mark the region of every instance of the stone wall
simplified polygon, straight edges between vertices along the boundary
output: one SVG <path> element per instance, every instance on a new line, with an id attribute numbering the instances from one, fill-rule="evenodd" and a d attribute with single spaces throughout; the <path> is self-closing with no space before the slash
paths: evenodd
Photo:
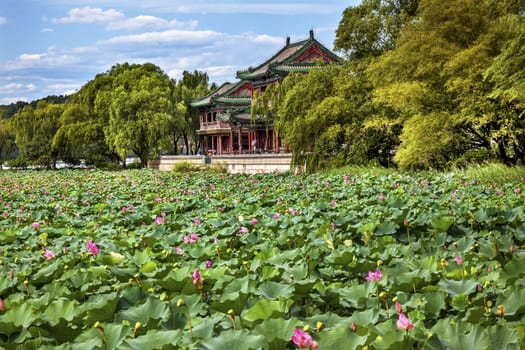
<path id="1" fill-rule="evenodd" d="M 251 174 L 260 173 L 283 172 L 291 171 L 291 162 L 292 156 L 290 152 L 283 154 L 268 154 L 246 155 L 216 155 L 208 158 L 204 156 L 161 156 L 158 160 L 149 162 L 148 167 L 161 170 L 171 170 L 176 163 L 181 162 L 188 162 L 199 165 L 208 164 L 219 164 L 224 165 L 227 169 L 228 173 L 236 173 Z"/>

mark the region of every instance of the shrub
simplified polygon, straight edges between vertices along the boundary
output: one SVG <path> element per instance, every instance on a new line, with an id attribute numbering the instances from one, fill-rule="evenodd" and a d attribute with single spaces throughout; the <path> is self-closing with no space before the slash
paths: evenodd
<path id="1" fill-rule="evenodd" d="M 187 161 L 182 161 L 174 164 L 172 170 L 177 173 L 187 173 L 198 172 L 200 171 L 204 168 L 203 165 L 197 164 Z"/>

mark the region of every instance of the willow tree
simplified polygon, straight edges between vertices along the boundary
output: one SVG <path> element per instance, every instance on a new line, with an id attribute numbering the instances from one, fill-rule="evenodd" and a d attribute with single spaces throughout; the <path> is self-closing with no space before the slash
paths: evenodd
<path id="1" fill-rule="evenodd" d="M 112 80 L 112 90 L 105 92 L 109 106 L 109 120 L 104 129 L 105 140 L 109 147 L 117 152 L 123 160 L 132 152 L 139 158 L 143 167 L 147 165 L 148 159 L 156 156 L 166 141 L 169 117 L 168 106 L 170 87 L 170 79 L 155 65 L 147 63 L 142 65 L 126 65 L 122 67 L 117 67 L 118 73 Z"/>
<path id="2" fill-rule="evenodd" d="M 21 161 L 36 165 L 42 165 L 51 168 L 55 168 L 57 160 L 64 155 L 63 150 L 56 145 L 54 145 L 52 141 L 60 125 L 60 117 L 63 111 L 63 105 L 54 104 L 43 101 L 39 101 L 34 109 L 29 105 L 16 113 L 10 121 L 10 128 L 15 136 L 15 142 L 20 152 L 19 156 Z"/>
<path id="3" fill-rule="evenodd" d="M 186 153 L 196 153 L 199 146 L 197 131 L 200 126 L 199 115 L 198 110 L 190 107 L 190 101 L 206 95 L 217 87 L 214 83 L 209 87 L 209 78 L 207 73 L 195 70 L 194 72 L 184 71 L 181 79 L 174 85 L 170 95 L 170 131 L 171 143 L 173 150 L 177 153 L 178 138 L 182 138 Z"/>
<path id="4" fill-rule="evenodd" d="M 363 0 L 359 5 L 346 8 L 343 13 L 342 18 L 336 31 L 336 38 L 334 43 L 335 49 L 342 51 L 351 60 L 377 56 L 396 47 L 396 41 L 400 31 L 416 14 L 419 0 Z"/>
<path id="5" fill-rule="evenodd" d="M 446 166 L 454 162 L 493 155 L 510 164 L 517 159 L 508 157 L 509 145 L 508 128 L 513 133 L 522 134 L 522 127 L 515 123 L 502 123 L 501 119 L 506 107 L 493 101 L 495 84 L 487 74 L 497 59 L 516 61 L 514 55 L 502 56 L 504 49 L 524 29 L 518 29 L 522 21 L 523 6 L 503 6 L 496 0 L 481 2 L 473 0 L 420 0 L 417 20 L 413 21 L 402 29 L 395 49 L 381 55 L 369 66 L 368 73 L 374 85 L 375 101 L 396 110 L 398 116 L 406 126 L 401 136 L 402 144 L 396 155 L 397 162 L 405 167 L 429 166 Z M 434 152 L 427 152 L 425 156 L 412 152 L 436 142 L 440 147 L 433 147 Z M 428 127 L 439 128 L 447 134 L 428 133 Z M 422 133 L 416 137 L 413 133 Z"/>
<path id="6" fill-rule="evenodd" d="M 60 127 L 53 140 L 54 145 L 62 144 L 68 149 L 71 154 L 84 159 L 89 163 L 96 163 L 117 158 L 111 151 L 105 142 L 104 133 L 104 128 L 107 124 L 109 119 L 109 111 L 105 104 L 101 109 L 101 104 L 96 105 L 97 95 L 111 90 L 111 81 L 106 74 L 98 74 L 95 78 L 84 85 L 80 90 L 73 94 L 65 106 L 64 112 L 62 113 Z"/>

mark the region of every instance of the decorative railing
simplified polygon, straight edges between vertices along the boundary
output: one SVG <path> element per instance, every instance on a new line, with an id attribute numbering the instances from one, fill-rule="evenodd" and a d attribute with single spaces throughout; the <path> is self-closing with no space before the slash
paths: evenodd
<path id="1" fill-rule="evenodd" d="M 221 121 L 215 121 L 211 122 L 202 122 L 200 125 L 200 129 L 203 130 L 219 129 L 226 128 L 230 128 L 230 123 Z"/>

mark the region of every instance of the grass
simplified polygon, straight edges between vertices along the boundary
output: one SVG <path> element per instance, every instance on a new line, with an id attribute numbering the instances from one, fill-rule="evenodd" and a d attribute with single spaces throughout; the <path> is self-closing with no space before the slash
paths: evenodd
<path id="1" fill-rule="evenodd" d="M 490 164 L 476 165 L 463 169 L 453 169 L 450 171 L 467 180 L 480 182 L 481 183 L 488 184 L 519 183 L 525 180 L 525 166 L 516 166 L 510 167 L 503 164 L 493 163 L 488 163 Z"/>
<path id="2" fill-rule="evenodd" d="M 488 163 L 486 164 L 469 166 L 468 168 L 454 168 L 440 172 L 444 174 L 453 174 L 457 177 L 467 181 L 474 181 L 488 185 L 508 183 L 520 183 L 525 181 L 525 166 L 514 166 L 510 167 L 499 163 Z M 395 168 L 387 168 L 372 166 L 360 166 L 350 165 L 338 168 L 320 171 L 320 174 L 329 174 L 336 175 L 351 174 L 355 175 L 368 174 L 385 175 L 394 173 L 400 171 Z M 408 175 L 413 172 L 407 171 Z"/>

